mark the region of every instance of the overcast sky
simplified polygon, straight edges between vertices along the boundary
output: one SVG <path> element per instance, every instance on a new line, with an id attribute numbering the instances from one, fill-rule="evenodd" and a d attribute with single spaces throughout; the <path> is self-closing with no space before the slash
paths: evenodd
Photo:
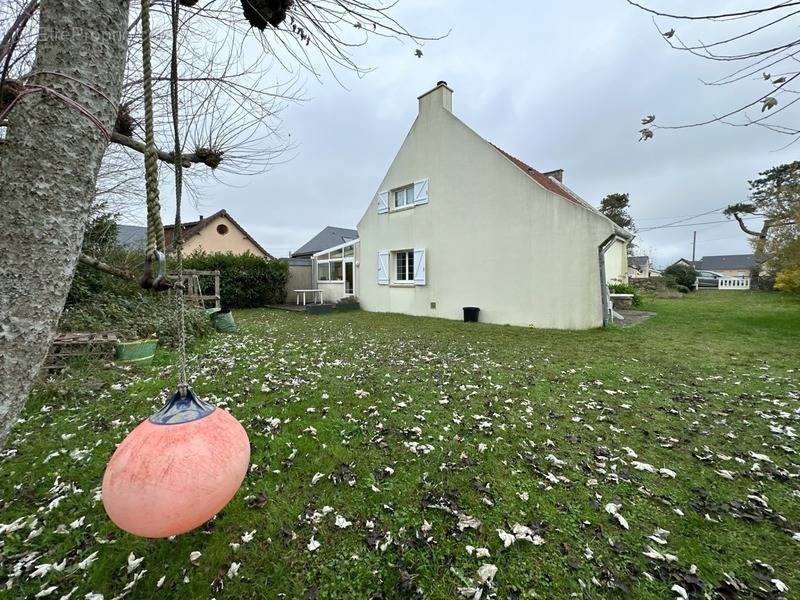
<path id="1" fill-rule="evenodd" d="M 394 15 L 411 30 L 424 36 L 451 31 L 444 40 L 424 44 L 422 58 L 415 57 L 413 44 L 377 39 L 353 54 L 358 64 L 375 69 L 361 78 L 338 70 L 343 86 L 324 71 L 319 81 L 306 73 L 304 91 L 307 101 L 289 106 L 282 115 L 283 126 L 295 146 L 291 160 L 255 177 L 232 177 L 204 189 L 198 210 L 188 209 L 188 218 L 226 208 L 270 253 L 286 256 L 327 225 L 355 227 L 416 116 L 418 96 L 443 79 L 454 89 L 453 112 L 479 134 L 540 170 L 565 169 L 565 183 L 595 206 L 609 192 L 629 192 L 641 249 L 662 266 L 681 256 L 691 257 L 692 230 L 698 231 L 697 256 L 749 252 L 746 236 L 732 222 L 642 231 L 746 199 L 747 180 L 770 166 L 793 160 L 795 148 L 778 151 L 789 139 L 756 127 L 738 128 L 721 125 L 677 131 L 657 131 L 654 140 L 638 143 L 639 118 L 653 112 L 660 124 L 679 124 L 702 119 L 748 102 L 762 94 L 764 82 L 752 81 L 737 87 L 707 87 L 698 80 L 726 75 L 731 65 L 707 62 L 669 49 L 655 29 L 650 16 L 620 0 L 522 0 L 502 3 L 502 13 L 489 12 L 493 4 L 471 0 L 400 0 Z M 686 40 L 709 39 L 735 31 L 739 24 L 690 26 L 682 22 L 676 27 Z M 649 5 L 674 10 L 722 9 L 727 5 L 742 8 L 742 2 L 653 2 Z M 720 221 L 719 212 L 687 222 Z"/>

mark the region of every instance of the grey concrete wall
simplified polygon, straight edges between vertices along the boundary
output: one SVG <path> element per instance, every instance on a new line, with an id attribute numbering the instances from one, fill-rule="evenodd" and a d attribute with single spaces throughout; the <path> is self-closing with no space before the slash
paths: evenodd
<path id="1" fill-rule="evenodd" d="M 310 259 L 290 259 L 289 264 L 289 274 L 286 286 L 286 302 L 290 303 L 295 301 L 295 295 L 294 290 L 299 289 L 312 289 L 312 267 Z"/>

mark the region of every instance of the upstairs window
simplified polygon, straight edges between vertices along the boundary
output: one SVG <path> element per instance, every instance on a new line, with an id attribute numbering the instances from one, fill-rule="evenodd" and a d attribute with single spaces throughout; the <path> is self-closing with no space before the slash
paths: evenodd
<path id="1" fill-rule="evenodd" d="M 396 190 L 394 192 L 395 204 L 395 208 L 402 208 L 408 206 L 413 206 L 414 202 L 414 186 L 410 185 Z"/>

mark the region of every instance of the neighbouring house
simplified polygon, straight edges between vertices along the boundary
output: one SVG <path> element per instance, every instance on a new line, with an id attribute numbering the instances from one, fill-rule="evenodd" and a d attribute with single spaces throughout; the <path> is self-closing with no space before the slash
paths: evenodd
<path id="1" fill-rule="evenodd" d="M 729 277 L 749 277 L 755 264 L 754 254 L 742 254 L 740 255 L 725 255 L 703 256 L 696 267 L 698 269 L 708 270 L 716 272 Z"/>
<path id="2" fill-rule="evenodd" d="M 706 270 L 716 272 L 727 277 L 750 277 L 752 268 L 755 266 L 755 258 L 753 254 L 742 254 L 738 255 L 722 255 L 704 256 L 699 260 L 693 261 L 682 258 L 673 263 L 682 265 L 691 266 L 698 270 Z"/>
<path id="3" fill-rule="evenodd" d="M 198 221 L 186 222 L 182 223 L 182 228 L 184 243 L 184 254 L 190 254 L 195 251 L 201 250 L 208 253 L 224 253 L 228 252 L 238 255 L 248 252 L 269 260 L 274 260 L 273 256 L 269 253 L 253 238 L 224 210 L 220 210 L 205 219 L 202 215 Z M 117 244 L 129 248 L 144 248 L 146 244 L 147 231 L 146 227 L 129 225 L 118 225 Z M 164 225 L 164 230 L 166 247 L 170 252 L 174 231 L 174 225 Z"/>
<path id="4" fill-rule="evenodd" d="M 699 264 L 701 261 L 694 261 L 683 258 L 680 258 L 669 266 L 679 265 L 682 266 L 688 266 L 697 269 L 701 268 Z"/>
<path id="5" fill-rule="evenodd" d="M 357 230 L 337 227 L 327 226 L 310 240 L 298 249 L 290 254 L 292 258 L 310 258 L 317 252 L 352 241 L 358 238 L 358 234 Z"/>
<path id="6" fill-rule="evenodd" d="M 452 114 L 452 90 L 441 81 L 435 88 L 419 97 L 419 113 L 358 226 L 359 238 L 315 254 L 318 287 L 324 286 L 321 276 L 346 288 L 352 269 L 353 289 L 365 310 L 462 319 L 462 307 L 478 307 L 483 322 L 564 329 L 582 329 L 605 325 L 609 317 L 607 282 L 627 280 L 627 246 L 633 235 L 612 222 L 563 184 L 563 171 L 540 172 L 485 140 Z"/>
<path id="7" fill-rule="evenodd" d="M 628 277 L 637 279 L 644 278 L 649 278 L 658 274 L 658 272 L 654 269 L 649 256 L 627 256 Z"/>
<path id="8" fill-rule="evenodd" d="M 274 260 L 273 256 L 264 249 L 255 239 L 224 210 L 220 210 L 209 217 L 202 217 L 197 221 L 182 223 L 182 232 L 184 243 L 184 253 L 188 255 L 196 251 L 202 251 L 208 253 L 231 253 L 237 255 L 248 253 L 270 260 Z M 166 247 L 170 249 L 175 231 L 174 225 L 164 225 Z"/>

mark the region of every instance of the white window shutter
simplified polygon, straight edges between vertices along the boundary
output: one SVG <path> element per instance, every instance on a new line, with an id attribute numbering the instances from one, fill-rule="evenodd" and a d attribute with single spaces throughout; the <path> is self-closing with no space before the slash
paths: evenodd
<path id="1" fill-rule="evenodd" d="M 378 271 L 377 276 L 379 285 L 388 285 L 389 281 L 389 251 L 378 251 Z"/>
<path id="2" fill-rule="evenodd" d="M 425 257 L 425 249 L 414 249 L 414 281 L 415 285 L 426 285 Z"/>
<path id="3" fill-rule="evenodd" d="M 423 204 L 428 203 L 428 179 L 418 181 L 414 182 L 414 205 Z"/>
<path id="4" fill-rule="evenodd" d="M 389 191 L 382 191 L 378 193 L 378 197 L 377 212 L 380 214 L 388 212 L 388 203 Z"/>

